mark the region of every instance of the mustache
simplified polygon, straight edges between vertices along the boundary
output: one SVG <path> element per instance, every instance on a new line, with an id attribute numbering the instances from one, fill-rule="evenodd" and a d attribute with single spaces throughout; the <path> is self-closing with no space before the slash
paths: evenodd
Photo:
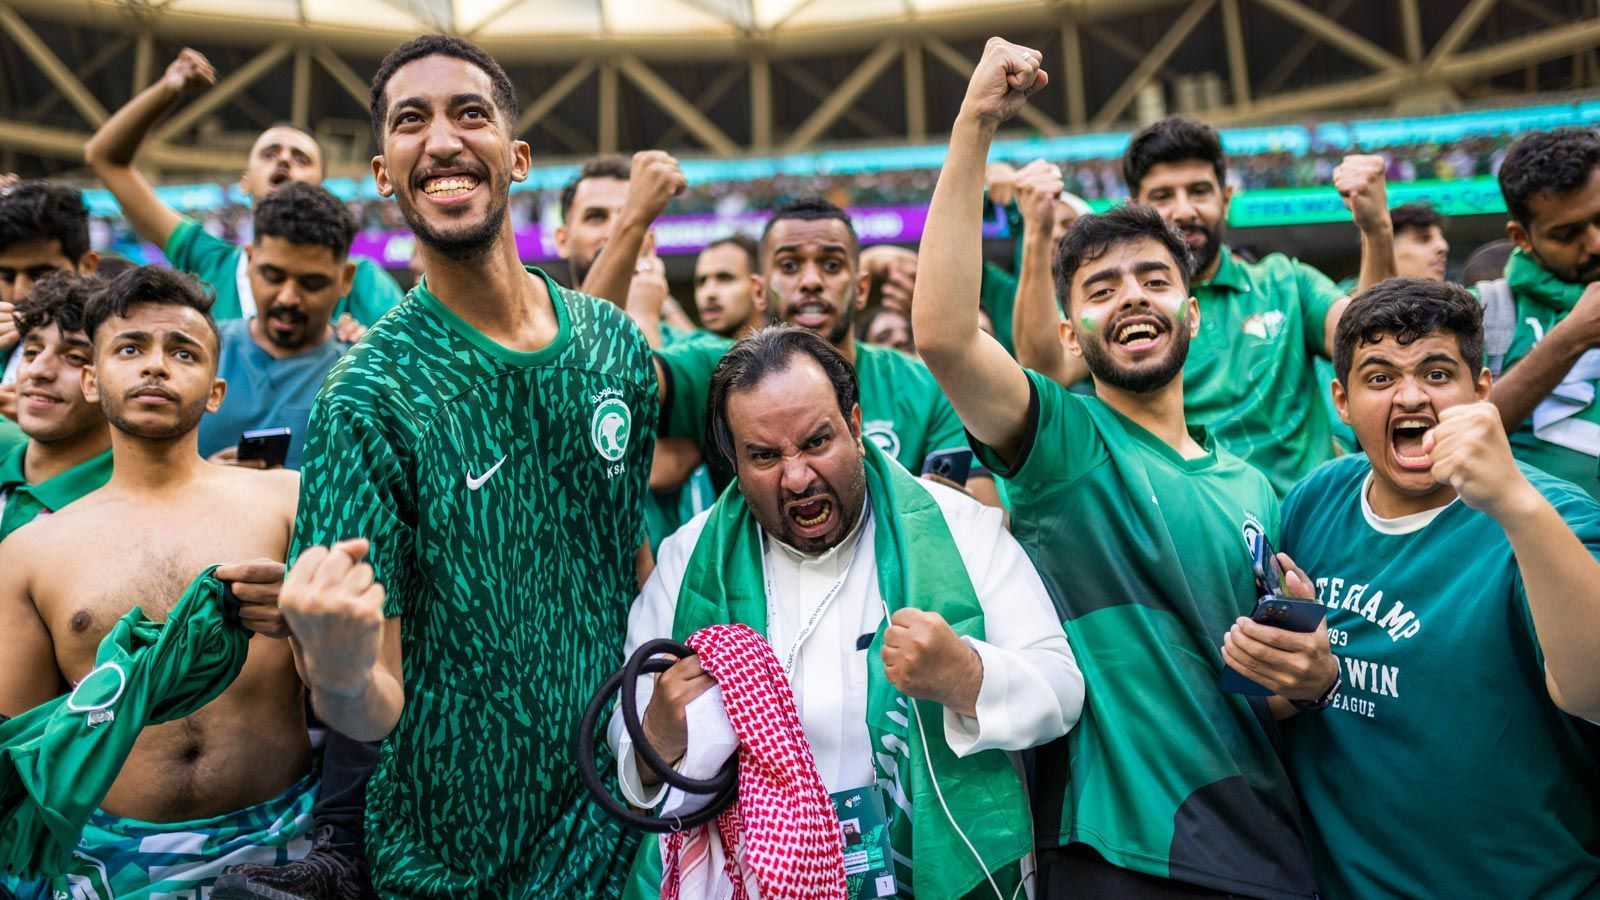
<path id="1" fill-rule="evenodd" d="M 481 182 L 487 183 L 489 179 L 487 168 L 481 164 L 473 163 L 457 163 L 453 162 L 449 164 L 432 166 L 424 170 L 414 172 L 411 180 L 412 186 L 420 191 L 424 182 L 445 173 L 471 176 Z"/>
<path id="2" fill-rule="evenodd" d="M 149 382 L 137 386 L 125 392 L 124 397 L 130 398 L 143 393 L 153 393 L 166 399 L 174 401 L 178 399 L 177 394 L 160 383 Z"/>

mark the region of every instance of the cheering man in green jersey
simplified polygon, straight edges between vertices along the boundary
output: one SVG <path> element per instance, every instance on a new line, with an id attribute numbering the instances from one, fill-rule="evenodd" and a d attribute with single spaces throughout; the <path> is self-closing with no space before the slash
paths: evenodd
<path id="1" fill-rule="evenodd" d="M 181 216 L 162 200 L 146 178 L 133 165 L 133 159 L 152 126 L 186 94 L 210 88 L 216 81 L 216 71 L 201 53 L 185 48 L 157 81 L 116 112 L 85 145 L 85 160 L 113 193 L 130 223 L 142 238 L 160 247 L 174 266 L 197 276 L 216 293 L 215 319 L 253 318 L 257 313 L 244 249 L 207 233 L 198 222 Z M 295 125 L 280 124 L 263 131 L 253 146 L 238 185 L 256 202 L 289 181 L 321 185 L 326 172 L 321 148 L 311 135 Z M 340 340 L 352 341 L 403 298 L 393 278 L 373 261 L 358 258 L 353 283 L 333 312 Z"/>
<path id="2" fill-rule="evenodd" d="M 20 334 L 18 380 L 18 421 L 28 440 L 0 454 L 0 540 L 34 519 L 51 514 L 105 484 L 112 471 L 109 429 L 99 405 L 86 400 L 80 386 L 81 371 L 91 362 L 92 348 L 83 323 L 86 300 L 100 287 L 96 281 L 61 272 L 41 280 L 27 298 L 16 305 L 16 320 Z"/>
<path id="3" fill-rule="evenodd" d="M 1516 458 L 1574 483 L 1599 499 L 1600 405 L 1594 401 L 1600 381 L 1600 260 L 1600 139 L 1591 128 L 1571 128 L 1527 135 L 1511 146 L 1500 169 L 1500 185 L 1510 215 L 1507 230 L 1516 247 L 1503 272 L 1514 302 L 1502 317 L 1490 306 L 1486 324 L 1512 328 L 1509 345 L 1490 352 L 1490 365 L 1497 365 L 1492 401 L 1500 409 Z"/>
<path id="4" fill-rule="evenodd" d="M 1600 719 L 1600 504 L 1577 488 L 1515 460 L 1490 392 L 1479 303 L 1462 288 L 1429 279 L 1395 279 L 1367 291 L 1351 303 L 1336 332 L 1336 405 L 1366 451 L 1323 466 L 1291 492 L 1284 505 L 1283 548 L 1315 578 L 1315 597 L 1326 606 L 1328 633 L 1343 664 L 1343 688 L 1324 712 L 1302 712 L 1283 724 L 1287 761 L 1304 803 L 1319 881 L 1329 897 L 1591 897 L 1600 894 L 1600 765 L 1592 751 L 1593 726 L 1576 718 Z M 1277 631 L 1245 620 L 1228 636 L 1229 663 L 1270 688 L 1282 667 Z"/>
<path id="5" fill-rule="evenodd" d="M 395 198 L 417 238 L 426 273 L 405 304 L 379 322 L 334 368 L 312 411 L 295 545 L 303 551 L 285 585 L 283 602 L 318 715 L 350 738 L 383 740 L 378 766 L 367 788 L 366 855 L 380 894 L 407 897 L 507 897 L 604 896 L 626 871 L 634 841 L 591 802 L 580 781 L 569 743 L 583 708 L 622 651 L 627 611 L 637 587 L 634 559 L 644 535 L 642 511 L 657 411 L 655 378 L 646 341 L 616 305 L 562 288 L 538 270 L 521 266 L 507 209 L 511 182 L 528 175 L 530 147 L 515 137 L 517 94 L 502 68 L 476 45 L 436 34 L 409 41 L 387 56 L 372 83 L 372 125 L 383 152 L 372 161 L 379 192 Z M 370 540 L 370 572 L 339 548 L 315 549 L 349 538 Z M 385 589 L 381 607 L 370 592 L 374 577 Z M 342 593 L 328 586 L 363 571 Z"/>
<path id="6" fill-rule="evenodd" d="M 848 213 L 822 199 L 794 201 L 772 213 L 761 240 L 761 281 L 769 312 L 778 319 L 819 333 L 846 357 L 858 374 L 864 436 L 913 473 L 920 472 L 929 453 L 966 446 L 961 423 L 925 365 L 902 352 L 856 341 L 854 324 L 870 286 L 870 276 L 859 268 L 860 245 Z M 705 414 L 712 371 L 734 341 L 709 336 L 669 346 L 656 354 L 662 400 L 661 435 L 697 440 L 719 488 L 733 479 L 728 461 L 706 442 Z M 966 488 L 974 497 L 994 507 L 999 504 L 992 477 L 983 472 L 969 478 Z"/>
<path id="7" fill-rule="evenodd" d="M 215 571 L 245 600 L 274 595 L 293 526 L 297 475 L 211 465 L 196 452 L 200 416 L 220 403 L 226 386 L 214 376 L 219 340 L 205 294 L 193 279 L 163 267 L 139 267 L 123 274 L 89 299 L 82 326 L 92 342 L 92 365 L 81 368 L 82 392 L 111 425 L 112 476 L 105 486 L 16 530 L 0 548 L 0 714 L 16 716 L 80 683 L 93 667 L 98 646 L 120 617 L 137 605 L 153 618 L 163 618 L 197 575 L 220 560 L 257 559 Z M 210 703 L 189 717 L 144 729 L 114 782 L 84 830 L 68 873 L 53 884 L 56 896 L 130 897 L 204 895 L 224 864 L 241 859 L 288 859 L 305 852 L 315 782 L 304 712 L 304 693 L 287 641 L 255 639 L 239 677 Z M 243 625 L 281 638 L 286 632 L 277 609 L 252 601 L 239 612 Z"/>
<path id="8" fill-rule="evenodd" d="M 955 407 L 981 456 L 1013 486 L 1013 529 L 1051 592 L 1086 680 L 1087 708 L 1066 741 L 1037 749 L 1038 783 L 1033 795 L 1042 895 L 1074 898 L 1195 896 L 1312 897 L 1315 887 L 1289 780 L 1274 750 L 1266 705 L 1218 690 L 1224 636 L 1237 617 L 1250 614 L 1257 599 L 1247 538 L 1258 532 L 1277 535 L 1278 501 L 1265 475 L 1220 448 L 1204 428 L 1189 428 L 1184 415 L 1184 363 L 1190 340 L 1203 324 L 1188 285 L 1191 257 L 1182 237 L 1148 206 L 1134 204 L 1077 220 L 1057 251 L 1057 291 L 1066 299 L 1070 318 L 1060 333 L 1069 350 L 1087 360 L 1097 396 L 1080 396 L 1014 362 L 977 324 L 984 162 L 995 133 L 1047 80 L 1038 51 L 991 39 L 967 89 L 929 212 L 912 311 L 919 349 Z M 1282 698 L 1316 700 L 1337 678 L 1325 632 L 1297 636 L 1305 677 L 1278 690 Z"/>

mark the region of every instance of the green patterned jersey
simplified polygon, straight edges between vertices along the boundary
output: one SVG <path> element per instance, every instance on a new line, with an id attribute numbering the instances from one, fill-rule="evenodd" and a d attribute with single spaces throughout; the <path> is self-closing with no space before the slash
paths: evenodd
<path id="1" fill-rule="evenodd" d="M 401 617 L 405 707 L 395 731 L 386 739 L 367 794 L 367 854 L 381 893 L 409 897 L 484 897 L 609 896 L 626 871 L 634 841 L 593 805 L 579 780 L 570 746 L 583 707 L 621 657 L 627 611 L 636 590 L 634 556 L 644 534 L 643 507 L 654 441 L 657 388 L 648 344 L 616 306 L 566 289 L 531 268 L 548 285 L 560 327 L 545 349 L 518 353 L 495 343 L 454 314 L 421 283 L 335 366 L 312 409 L 294 548 L 359 536 L 372 540 L 370 559 L 387 592 L 386 614 Z"/>

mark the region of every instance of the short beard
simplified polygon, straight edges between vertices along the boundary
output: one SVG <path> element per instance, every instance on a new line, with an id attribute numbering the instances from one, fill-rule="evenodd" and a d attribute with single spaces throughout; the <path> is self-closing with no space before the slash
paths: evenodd
<path id="1" fill-rule="evenodd" d="M 1173 340 L 1167 354 L 1161 360 L 1134 367 L 1122 367 L 1113 361 L 1102 337 L 1081 335 L 1079 341 L 1085 362 L 1096 381 L 1128 393 L 1146 394 L 1164 387 L 1179 375 L 1186 361 L 1190 340 L 1190 330 L 1185 317 L 1172 327 Z"/>
<path id="2" fill-rule="evenodd" d="M 1194 277 L 1206 271 L 1218 257 L 1222 244 L 1222 225 L 1214 230 L 1203 225 L 1199 228 L 1205 235 L 1206 239 L 1200 246 L 1190 249 L 1194 264 Z"/>
<path id="3" fill-rule="evenodd" d="M 761 521 L 764 517 L 756 513 L 756 506 L 746 501 L 761 527 L 768 535 L 805 554 L 816 555 L 824 553 L 839 545 L 855 528 L 862 511 L 862 500 L 867 492 L 864 465 L 851 470 L 846 483 L 831 491 L 838 507 L 839 527 L 828 537 L 814 540 L 802 539 L 791 531 L 791 521 L 785 513 L 781 501 L 775 510 L 776 521 Z M 812 493 L 824 493 L 835 487 L 828 485 Z"/>
<path id="4" fill-rule="evenodd" d="M 1551 265 L 1537 250 L 1530 245 L 1530 254 L 1536 263 L 1553 275 L 1559 280 L 1571 284 L 1581 284 L 1586 285 L 1600 278 L 1600 256 L 1593 256 L 1589 258 L 1587 268 L 1578 268 L 1567 270 L 1562 270 Z"/>
<path id="5" fill-rule="evenodd" d="M 432 229 L 421 217 L 402 191 L 395 193 L 402 215 L 417 239 L 428 248 L 456 262 L 469 262 L 484 258 L 499 239 L 508 204 L 508 193 L 496 190 L 490 207 L 482 222 L 461 233 L 446 235 Z"/>
<path id="6" fill-rule="evenodd" d="M 196 430 L 204 414 L 208 398 L 202 397 L 186 405 L 180 406 L 176 420 L 167 425 L 148 429 L 134 424 L 125 415 L 123 402 L 119 399 L 114 401 L 108 396 L 102 396 L 102 406 L 105 417 L 111 427 L 133 437 L 154 442 L 171 442 Z"/>

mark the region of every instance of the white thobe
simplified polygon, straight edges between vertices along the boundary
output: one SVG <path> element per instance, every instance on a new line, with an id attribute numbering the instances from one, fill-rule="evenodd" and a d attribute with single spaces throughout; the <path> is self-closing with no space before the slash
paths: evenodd
<path id="1" fill-rule="evenodd" d="M 920 482 L 939 504 L 983 611 L 985 640 L 962 638 L 980 655 L 984 673 L 972 718 L 945 709 L 942 724 L 947 744 L 959 757 L 991 748 L 1018 752 L 1064 735 L 1080 717 L 1084 695 L 1083 679 L 1054 608 L 1033 565 L 1003 525 L 1002 514 L 957 491 L 929 482 Z M 869 512 L 861 517 L 854 532 L 829 552 L 812 557 L 764 536 L 763 566 L 768 592 L 767 636 L 781 664 L 794 657 L 790 678 L 799 717 L 823 782 L 830 794 L 875 782 L 867 724 L 867 647 L 886 613 L 875 566 L 874 523 Z M 710 513 L 702 513 L 661 544 L 657 567 L 631 609 L 625 649 L 628 655 L 648 640 L 671 636 L 677 598 L 689 560 Z M 648 809 L 661 801 L 666 786 L 647 788 L 640 781 L 631 740 L 614 714 L 610 734 L 617 753 L 622 792 L 634 805 Z M 724 745 L 717 759 L 679 768 L 694 777 L 708 777 L 728 754 Z M 795 639 L 836 584 L 831 600 L 796 648 Z M 649 701 L 650 679 L 640 679 L 638 697 L 641 713 Z M 687 758 L 696 756 L 697 729 L 691 728 Z M 916 606 L 919 598 L 897 598 L 903 605 Z M 676 809 L 684 814 L 700 804 L 690 802 Z"/>

